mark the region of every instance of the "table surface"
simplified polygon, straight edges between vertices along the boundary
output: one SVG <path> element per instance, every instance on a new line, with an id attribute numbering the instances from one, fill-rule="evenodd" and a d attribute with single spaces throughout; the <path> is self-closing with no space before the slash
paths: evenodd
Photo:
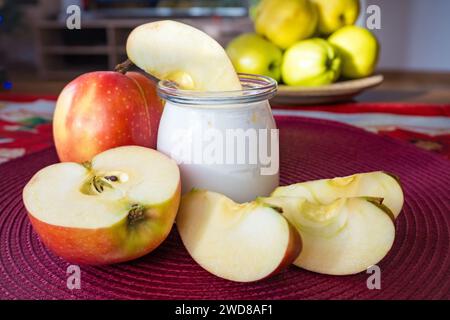
<path id="1" fill-rule="evenodd" d="M 365 93 L 355 99 L 360 102 L 406 102 L 421 103 L 444 104 L 450 104 L 450 73 L 441 73 L 383 71 L 379 72 L 384 75 L 385 81 L 380 86 Z M 10 92 L 24 94 L 33 94 L 56 95 L 59 93 L 68 81 L 52 81 L 39 79 L 35 73 L 23 69 L 19 68 L 14 68 L 15 72 L 10 74 L 13 87 Z"/>
<path id="2" fill-rule="evenodd" d="M 26 211 L 22 203 L 22 188 L 37 170 L 58 161 L 54 148 L 35 153 L 18 161 L 11 161 L 0 165 L 0 231 L 0 297 L 30 299 L 271 299 L 450 299 L 450 283 L 448 275 L 450 268 L 450 207 L 449 196 L 450 163 L 441 157 L 418 149 L 401 141 L 378 136 L 350 126 L 324 120 L 283 116 L 276 119 L 280 130 L 280 181 L 283 186 L 297 182 L 378 170 L 395 173 L 402 182 L 405 198 L 405 204 L 401 213 L 395 221 L 396 229 L 394 244 L 388 255 L 377 264 L 381 273 L 381 290 L 368 290 L 369 275 L 365 272 L 350 276 L 334 277 L 306 271 L 292 266 L 274 277 L 253 283 L 240 283 L 223 280 L 208 273 L 193 261 L 185 249 L 175 229 L 164 243 L 153 252 L 132 262 L 100 267 L 81 266 L 81 290 L 67 290 L 67 262 L 57 257 L 44 248 L 28 222 Z"/>
<path id="3" fill-rule="evenodd" d="M 410 73 L 387 71 L 382 73 L 385 77 L 383 84 L 358 96 L 355 101 L 330 106 L 286 107 L 273 105 L 273 111 L 276 116 L 286 115 L 317 118 L 342 122 L 365 129 L 369 131 L 410 142 L 421 148 L 440 154 L 450 159 L 450 73 Z M 38 78 L 33 72 L 19 67 L 10 69 L 15 71 L 11 76 L 13 87 L 6 95 L 0 91 L 0 163 L 41 149 L 52 143 L 51 122 L 56 97 L 68 81 L 44 81 Z M 40 98 L 47 98 L 47 100 L 33 101 Z"/>
<path id="4" fill-rule="evenodd" d="M 368 131 L 410 142 L 418 147 L 439 154 L 434 156 L 392 139 L 384 139 L 347 127 L 353 133 L 365 134 L 362 146 L 371 145 L 364 159 L 344 151 L 349 160 L 338 164 L 338 169 L 347 168 L 343 175 L 356 171 L 370 171 L 365 167 L 357 167 L 352 161 L 364 165 L 382 157 L 384 169 L 389 169 L 389 163 L 396 159 L 400 150 L 406 149 L 439 163 L 444 170 L 437 171 L 437 166 L 426 159 L 416 163 L 413 157 L 405 156 L 403 162 L 394 169 L 405 172 L 400 175 L 412 181 L 405 186 L 408 196 L 406 210 L 411 211 L 416 199 L 426 196 L 430 198 L 429 204 L 418 206 L 419 210 L 428 210 L 427 214 L 405 214 L 400 218 L 412 220 L 400 222 L 401 226 L 408 226 L 414 231 L 419 224 L 429 231 L 432 224 L 439 229 L 431 234 L 420 232 L 422 238 L 417 238 L 414 232 L 400 231 L 398 239 L 407 245 L 395 259 L 387 259 L 383 262 L 396 266 L 396 260 L 401 261 L 403 267 L 385 277 L 384 283 L 402 281 L 406 285 L 390 287 L 396 290 L 390 297 L 412 297 L 409 292 L 402 289 L 408 287 L 418 294 L 417 298 L 432 297 L 448 297 L 448 283 L 443 280 L 446 274 L 441 272 L 437 278 L 435 269 L 424 269 L 440 262 L 442 270 L 448 270 L 449 255 L 436 255 L 438 239 L 441 247 L 448 245 L 448 215 L 440 214 L 439 219 L 446 219 L 444 224 L 435 219 L 436 209 L 431 206 L 442 202 L 447 206 L 443 212 L 448 212 L 448 204 L 437 198 L 435 194 L 444 192 L 448 175 L 448 164 L 441 155 L 450 160 L 450 76 L 442 74 L 417 74 L 385 73 L 386 81 L 379 87 L 356 98 L 360 103 L 304 108 L 294 110 L 273 108 L 278 121 L 291 122 L 290 129 L 295 130 L 302 129 L 297 120 L 286 116 L 312 117 L 343 122 L 360 127 Z M 16 164 L 24 165 L 28 171 L 16 168 L 10 170 L 16 173 L 33 172 L 44 164 L 31 161 L 35 167 L 30 169 L 26 161 L 9 161 L 27 154 L 39 155 L 38 151 L 52 146 L 51 121 L 55 103 L 53 99 L 16 101 L 6 99 L 0 102 L 0 161 L 3 174 Z M 312 157 L 313 161 L 301 160 L 288 162 L 312 165 L 311 170 L 294 170 L 294 172 L 311 172 L 318 168 L 325 170 L 336 164 L 336 155 L 343 151 L 337 146 L 349 145 L 343 141 L 337 141 L 338 134 L 333 134 L 317 125 L 322 120 L 303 119 L 304 123 L 314 122 L 310 129 L 316 130 L 311 135 L 315 140 L 297 138 L 292 142 L 300 144 L 317 141 L 332 141 L 337 151 L 332 153 L 328 147 L 322 158 L 331 163 L 330 165 L 316 165 L 317 156 L 310 152 L 292 152 L 291 155 Z M 43 81 L 24 75 L 18 78 L 13 77 L 13 93 L 18 96 L 26 94 L 56 96 L 66 82 L 59 81 Z M 336 286 L 344 299 L 354 292 L 344 286 L 352 283 L 342 278 L 336 278 Z M 28 231 L 4 228 L 10 234 L 32 234 L 28 224 L 14 222 L 14 226 L 27 227 Z M 53 263 L 57 268 L 47 274 L 56 282 L 55 275 L 64 271 L 65 262 L 59 261 L 60 265 Z M 4 261 L 20 261 L 19 257 L 24 251 L 20 246 L 9 243 L 9 248 L 17 249 L 14 259 L 5 259 Z M 370 141 L 375 139 L 393 146 L 376 151 Z M 24 290 L 27 279 L 19 278 L 13 273 L 14 277 L 24 284 L 17 286 L 24 296 L 31 294 L 31 290 Z M 427 170 L 432 179 L 440 179 L 440 184 L 426 183 L 421 175 Z M 95 280 L 98 274 L 84 270 L 84 274 Z M 35 237 L 29 242 L 31 249 L 36 248 L 37 242 Z M 289 142 L 287 150 L 296 150 L 300 148 Z M 356 277 L 353 281 L 359 285 L 366 282 Z M 298 291 L 306 297 L 312 297 L 308 291 Z M 42 275 L 44 271 L 32 269 L 35 275 Z M 330 137 L 321 139 L 319 135 L 327 132 Z M 291 135 L 285 128 L 281 132 L 286 137 Z M 207 284 L 221 279 L 207 278 Z M 0 201 L 1 204 L 16 204 L 12 201 Z M 287 281 L 293 284 L 306 283 L 302 281 Z M 311 143 L 312 149 L 323 144 Z M 298 275 L 292 269 L 288 276 Z M 180 285 L 177 280 L 173 287 L 178 289 Z M 286 287 L 298 297 L 303 296 Z M 421 170 L 406 164 L 411 162 Z M 316 277 L 324 285 L 323 277 Z M 412 251 L 411 245 L 420 248 Z M 337 297 L 336 292 L 331 292 L 333 298 Z M 236 292 L 236 288 L 230 288 L 230 292 Z M 300 137 L 305 136 L 304 132 L 299 132 Z M 394 152 L 384 152 L 390 150 L 399 149 Z M 410 266 L 414 269 L 417 273 L 411 272 Z M 255 290 L 262 293 L 271 291 Z M 20 190 L 15 190 L 16 194 L 20 195 Z M 56 161 L 54 155 L 50 162 Z M 111 268 L 104 272 L 110 274 Z M 379 168 L 378 164 L 370 169 Z M 284 181 L 285 185 L 293 181 Z M 405 263 L 405 259 L 409 259 L 410 263 Z M 409 270 L 407 279 L 405 270 Z M 415 181 L 422 182 L 416 186 Z M 366 274 L 360 274 L 361 279 Z M 354 150 L 361 150 L 352 146 Z M 417 254 L 421 260 L 416 259 Z"/>

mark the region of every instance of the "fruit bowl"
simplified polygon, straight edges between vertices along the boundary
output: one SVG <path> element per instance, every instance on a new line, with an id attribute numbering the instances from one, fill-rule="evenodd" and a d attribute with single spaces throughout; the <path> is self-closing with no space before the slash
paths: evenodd
<path id="1" fill-rule="evenodd" d="M 332 84 L 318 87 L 303 87 L 295 86 L 279 85 L 278 92 L 276 96 L 270 102 L 276 105 L 295 105 L 328 104 L 340 102 L 349 100 L 358 95 L 364 91 L 377 86 L 381 84 L 384 78 L 383 75 L 375 75 L 369 77 L 353 80 L 340 81 Z"/>

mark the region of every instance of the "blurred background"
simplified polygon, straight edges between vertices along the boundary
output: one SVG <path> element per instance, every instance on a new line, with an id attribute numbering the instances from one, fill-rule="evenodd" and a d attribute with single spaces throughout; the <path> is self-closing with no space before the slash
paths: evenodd
<path id="1" fill-rule="evenodd" d="M 136 26 L 144 22 L 169 18 L 186 22 L 205 31 L 225 46 L 239 34 L 252 31 L 254 27 L 249 15 L 250 7 L 257 1 L 213 0 L 16 0 L 0 0 L 0 71 L 3 91 L 57 94 L 67 81 L 85 72 L 96 70 L 112 70 L 116 64 L 126 59 L 125 42 L 128 34 Z M 378 5 L 381 9 L 381 29 L 373 31 L 380 43 L 381 52 L 376 72 L 385 75 L 385 82 L 377 89 L 378 95 L 371 92 L 364 95 L 360 99 L 416 100 L 414 101 L 448 102 L 446 92 L 450 87 L 450 42 L 448 36 L 450 21 L 446 16 L 450 11 L 450 0 L 361 0 L 361 9 L 357 24 L 363 25 L 368 17 L 367 6 Z M 66 7 L 76 3 L 81 9 L 81 30 L 68 30 L 66 26 Z M 401 94 L 397 90 L 407 90 L 408 94 Z M 434 92 L 423 92 L 431 88 Z"/>
<path id="2" fill-rule="evenodd" d="M 82 74 L 93 71 L 114 70 L 115 66 L 127 59 L 125 46 L 128 35 L 138 25 L 162 19 L 175 19 L 203 30 L 224 46 L 237 71 L 271 76 L 279 81 L 278 95 L 271 100 L 274 116 L 294 116 L 309 117 L 343 122 L 376 133 L 407 141 L 421 148 L 441 154 L 450 159 L 450 28 L 450 0 L 442 0 L 194 0 L 0 0 L 0 163 L 52 145 L 51 124 L 56 98 L 67 83 Z M 79 9 L 80 29 L 69 29 L 67 22 L 76 24 L 76 11 L 66 12 L 69 7 Z"/>

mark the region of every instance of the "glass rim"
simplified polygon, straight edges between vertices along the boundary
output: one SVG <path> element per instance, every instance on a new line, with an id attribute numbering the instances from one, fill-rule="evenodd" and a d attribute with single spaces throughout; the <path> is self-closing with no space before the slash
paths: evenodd
<path id="1" fill-rule="evenodd" d="M 267 76 L 242 73 L 238 74 L 243 90 L 225 91 L 209 92 L 190 90 L 185 90 L 177 88 L 175 83 L 169 80 L 163 80 L 158 83 L 157 90 L 159 96 L 163 99 L 177 104 L 192 105 L 220 105 L 243 104 L 262 101 L 270 99 L 276 94 L 278 86 L 277 81 Z"/>

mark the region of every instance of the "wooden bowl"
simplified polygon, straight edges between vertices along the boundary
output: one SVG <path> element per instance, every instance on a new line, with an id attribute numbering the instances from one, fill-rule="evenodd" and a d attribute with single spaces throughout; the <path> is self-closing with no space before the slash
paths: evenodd
<path id="1" fill-rule="evenodd" d="M 285 85 L 279 85 L 277 96 L 271 99 L 271 103 L 275 105 L 293 105 L 330 104 L 350 100 L 364 91 L 377 86 L 381 84 L 383 80 L 383 75 L 376 75 L 355 80 L 340 81 L 329 85 L 315 87 L 289 86 Z"/>

